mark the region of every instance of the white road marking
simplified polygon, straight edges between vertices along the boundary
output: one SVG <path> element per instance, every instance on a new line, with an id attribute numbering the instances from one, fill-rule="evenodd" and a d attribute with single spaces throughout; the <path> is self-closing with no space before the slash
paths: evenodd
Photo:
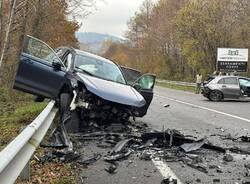
<path id="1" fill-rule="evenodd" d="M 223 112 L 213 109 L 197 105 L 182 101 L 172 98 L 164 96 L 159 95 L 155 95 L 155 96 L 166 99 L 177 102 L 183 104 L 193 107 L 205 110 L 212 112 L 213 112 L 227 116 L 233 118 L 247 122 L 249 122 L 250 124 L 250 119 L 248 119 L 234 115 L 227 113 Z"/>
<path id="2" fill-rule="evenodd" d="M 152 161 L 161 174 L 164 178 L 168 178 L 170 177 L 172 179 L 176 179 L 178 184 L 182 184 L 181 180 L 180 180 L 170 168 L 166 163 L 159 159 L 160 160 L 156 159 L 152 159 Z"/>

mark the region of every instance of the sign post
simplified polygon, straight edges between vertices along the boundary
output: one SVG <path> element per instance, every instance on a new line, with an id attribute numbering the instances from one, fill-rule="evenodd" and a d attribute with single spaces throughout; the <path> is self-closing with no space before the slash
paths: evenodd
<path id="1" fill-rule="evenodd" d="M 217 69 L 220 71 L 233 72 L 231 71 L 243 72 L 247 72 L 248 66 L 248 49 L 227 48 L 226 48 L 218 48 L 217 55 Z"/>

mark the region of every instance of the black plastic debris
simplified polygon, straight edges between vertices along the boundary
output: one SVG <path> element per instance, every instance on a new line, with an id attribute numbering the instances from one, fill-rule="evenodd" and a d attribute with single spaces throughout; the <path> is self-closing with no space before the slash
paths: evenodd
<path id="1" fill-rule="evenodd" d="M 45 154 L 39 159 L 41 163 L 50 162 L 56 159 L 59 159 L 60 161 L 67 162 L 72 162 L 78 160 L 81 155 L 76 152 L 69 152 L 66 150 L 54 150 L 50 151 L 45 152 Z"/>
<path id="2" fill-rule="evenodd" d="M 94 163 L 100 159 L 101 158 L 101 154 L 97 153 L 96 153 L 90 158 L 88 158 L 84 160 L 78 161 L 79 164 L 85 165 L 89 165 Z"/>
<path id="3" fill-rule="evenodd" d="M 248 154 L 249 156 L 250 152 L 250 148 L 240 147 L 235 146 L 235 147 L 230 148 L 229 150 L 234 153 L 243 154 Z"/>
<path id="4" fill-rule="evenodd" d="M 220 169 L 216 169 L 216 172 L 218 173 L 222 173 L 224 172 Z"/>
<path id="5" fill-rule="evenodd" d="M 148 150 L 144 150 L 141 155 L 140 158 L 142 160 L 148 161 L 151 160 L 151 154 Z"/>
<path id="6" fill-rule="evenodd" d="M 206 141 L 205 139 L 198 141 L 189 138 L 185 138 L 188 136 L 185 136 L 178 131 L 177 130 L 173 130 L 169 131 L 168 130 L 164 132 L 153 132 L 145 133 L 141 135 L 141 139 L 145 142 L 152 139 L 157 139 L 156 143 L 161 147 L 166 146 L 166 142 L 169 142 L 168 146 L 183 146 L 183 149 L 187 151 L 188 152 L 202 148 L 213 150 L 219 152 L 225 153 L 226 151 L 226 149 L 218 146 L 213 145 L 210 143 L 206 143 Z"/>
<path id="7" fill-rule="evenodd" d="M 170 178 L 166 178 L 161 181 L 161 184 L 177 184 L 177 180 L 176 179 L 172 179 L 169 177 Z"/>
<path id="8" fill-rule="evenodd" d="M 110 167 L 105 168 L 105 172 L 106 171 L 111 174 L 117 173 L 116 172 L 117 168 L 117 164 L 112 163 L 108 166 Z"/>
<path id="9" fill-rule="evenodd" d="M 213 183 L 220 183 L 220 179 L 213 179 Z"/>
<path id="10" fill-rule="evenodd" d="M 229 162 L 233 161 L 234 159 L 232 155 L 228 154 L 226 154 L 223 158 L 224 161 Z"/>
<path id="11" fill-rule="evenodd" d="M 250 169 L 250 163 L 248 163 L 244 165 L 247 169 Z"/>
<path id="12" fill-rule="evenodd" d="M 197 178 L 196 181 L 198 183 L 202 182 L 201 181 L 201 179 Z"/>
<path id="13" fill-rule="evenodd" d="M 117 144 L 114 148 L 113 151 L 113 153 L 119 153 L 123 151 L 133 142 L 134 142 L 134 139 L 130 138 L 132 139 L 126 139 L 119 142 Z"/>
<path id="14" fill-rule="evenodd" d="M 213 145 L 209 143 L 207 143 L 203 145 L 202 148 L 208 149 L 219 152 L 224 153 L 226 152 L 226 149 L 222 147 Z"/>
<path id="15" fill-rule="evenodd" d="M 195 164 L 188 162 L 184 162 L 186 165 L 190 167 L 199 171 L 207 174 L 208 172 L 208 170 L 206 166 L 201 164 Z"/>
<path id="16" fill-rule="evenodd" d="M 110 162 L 116 161 L 127 158 L 132 152 L 131 150 L 126 151 L 128 152 L 123 153 L 119 153 L 105 156 L 104 159 L 105 161 Z"/>
<path id="17" fill-rule="evenodd" d="M 239 139 L 244 142 L 250 142 L 250 137 L 248 136 L 241 136 Z"/>

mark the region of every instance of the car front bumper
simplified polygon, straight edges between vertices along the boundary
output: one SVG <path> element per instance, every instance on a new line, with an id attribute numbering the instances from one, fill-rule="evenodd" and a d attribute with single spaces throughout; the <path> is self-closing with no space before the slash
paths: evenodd
<path id="1" fill-rule="evenodd" d="M 201 91 L 201 92 L 203 95 L 203 96 L 208 98 L 210 94 L 210 90 L 211 91 L 208 87 L 203 87 Z"/>

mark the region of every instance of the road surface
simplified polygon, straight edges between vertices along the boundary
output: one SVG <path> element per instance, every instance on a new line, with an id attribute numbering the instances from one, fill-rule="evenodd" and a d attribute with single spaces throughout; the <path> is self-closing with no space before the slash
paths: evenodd
<path id="1" fill-rule="evenodd" d="M 220 137 L 212 136 L 214 134 L 221 134 L 225 135 L 229 133 L 234 136 L 247 135 L 250 129 L 250 102 L 242 101 L 235 101 L 231 100 L 220 102 L 210 102 L 201 95 L 197 95 L 189 92 L 179 91 L 160 87 L 156 87 L 154 98 L 146 116 L 141 119 L 137 119 L 137 121 L 148 123 L 155 129 L 161 130 L 171 129 L 175 129 L 179 130 L 186 135 L 191 135 L 199 138 L 208 137 L 209 141 L 219 146 L 229 146 L 234 143 L 227 141 L 222 141 Z M 203 163 L 208 169 L 209 173 L 203 173 L 195 169 L 189 167 L 180 162 L 173 162 L 167 163 L 160 160 L 146 161 L 141 161 L 136 155 L 129 159 L 119 163 L 118 169 L 116 174 L 108 174 L 104 169 L 106 166 L 103 161 L 99 161 L 85 169 L 81 170 L 81 182 L 91 184 L 104 183 L 102 184 L 118 183 L 125 184 L 129 183 L 133 184 L 140 183 L 160 183 L 163 178 L 169 176 L 178 179 L 178 183 L 233 183 L 242 183 L 246 181 L 250 181 L 250 178 L 246 177 L 248 171 L 244 168 L 244 164 L 250 162 L 250 157 L 244 155 L 232 154 L 235 159 L 231 162 L 223 162 L 223 158 L 224 154 L 215 154 L 207 151 L 202 154 Z M 95 152 L 97 148 L 91 144 L 87 144 L 82 146 L 86 155 L 90 155 Z M 168 103 L 169 107 L 164 107 Z M 105 150 L 97 150 L 101 152 Z"/>

